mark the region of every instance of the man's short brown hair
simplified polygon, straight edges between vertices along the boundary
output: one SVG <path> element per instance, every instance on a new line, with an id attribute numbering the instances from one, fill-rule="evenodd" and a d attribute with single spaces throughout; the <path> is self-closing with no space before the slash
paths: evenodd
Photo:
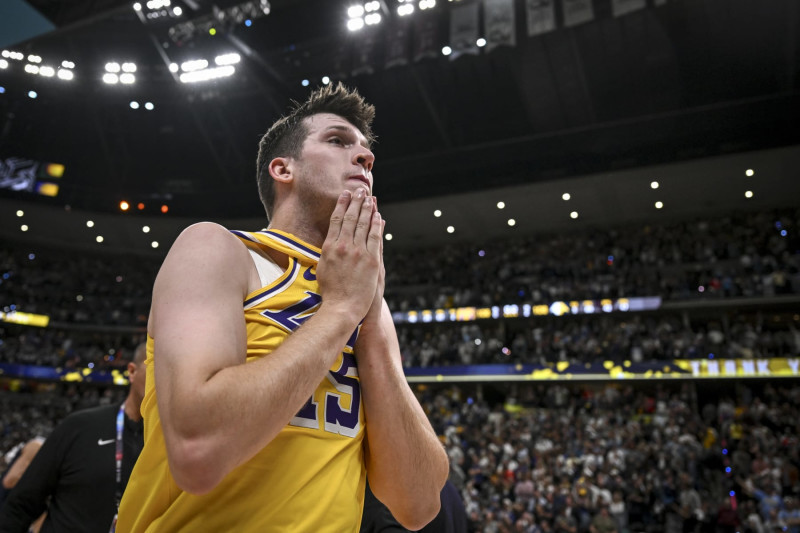
<path id="1" fill-rule="evenodd" d="M 289 114 L 277 120 L 262 137 L 259 143 L 257 162 L 257 180 L 260 198 L 268 219 L 272 216 L 275 197 L 274 181 L 269 174 L 268 165 L 276 157 L 291 157 L 296 159 L 301 157 L 303 144 L 308 134 L 308 128 L 304 122 L 305 118 L 322 113 L 330 113 L 341 117 L 355 126 L 365 137 L 370 145 L 375 139 L 370 127 L 375 114 L 374 106 L 367 103 L 355 89 L 349 89 L 340 83 L 334 85 L 327 85 L 312 92 L 304 103 L 295 102 Z"/>

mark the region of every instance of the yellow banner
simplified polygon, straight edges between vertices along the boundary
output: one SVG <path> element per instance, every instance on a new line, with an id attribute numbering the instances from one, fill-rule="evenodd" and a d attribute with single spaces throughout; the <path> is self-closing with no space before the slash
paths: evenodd
<path id="1" fill-rule="evenodd" d="M 744 359 L 727 359 L 677 360 L 673 362 L 684 370 L 691 373 L 692 377 L 699 378 L 730 378 L 789 377 L 800 377 L 800 357 L 792 358 Z"/>
<path id="2" fill-rule="evenodd" d="M 47 327 L 49 323 L 50 317 L 46 315 L 42 315 L 22 312 L 13 312 L 7 313 L 0 311 L 0 321 L 24 325 L 40 327 Z"/>

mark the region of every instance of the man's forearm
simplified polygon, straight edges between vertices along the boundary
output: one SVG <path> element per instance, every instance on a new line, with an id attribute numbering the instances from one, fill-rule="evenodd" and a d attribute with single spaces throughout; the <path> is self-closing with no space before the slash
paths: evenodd
<path id="1" fill-rule="evenodd" d="M 368 456 L 368 475 L 374 494 L 389 507 L 395 517 L 408 529 L 419 529 L 435 517 L 440 505 L 439 494 L 446 481 L 449 469 L 447 456 L 418 401 L 407 384 L 400 361 L 399 347 L 390 316 L 386 307 L 389 323 L 383 320 L 381 333 L 374 332 L 358 346 L 357 358 L 367 424 Z"/>

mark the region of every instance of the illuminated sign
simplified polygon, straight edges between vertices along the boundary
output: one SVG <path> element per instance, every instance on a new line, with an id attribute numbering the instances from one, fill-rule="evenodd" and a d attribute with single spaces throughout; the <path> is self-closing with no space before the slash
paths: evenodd
<path id="1" fill-rule="evenodd" d="M 393 319 L 395 323 L 402 323 L 468 321 L 483 319 L 497 319 L 501 317 L 509 318 L 539 316 L 559 316 L 583 314 L 600 314 L 605 313 L 654 310 L 661 307 L 661 297 L 638 297 L 631 298 L 573 301 L 567 302 L 557 301 L 548 305 L 510 304 L 499 306 L 477 308 L 473 307 L 466 307 L 430 310 L 416 310 L 405 313 L 399 312 L 393 313 Z"/>
<path id="2" fill-rule="evenodd" d="M 47 327 L 49 323 L 50 317 L 46 315 L 42 315 L 15 311 L 7 313 L 0 311 L 0 321 L 30 326 L 43 327 Z"/>
<path id="3" fill-rule="evenodd" d="M 59 185 L 55 181 L 62 178 L 65 170 L 64 165 L 53 163 L 46 163 L 18 157 L 12 157 L 0 160 L 0 188 L 54 197 L 59 193 Z"/>

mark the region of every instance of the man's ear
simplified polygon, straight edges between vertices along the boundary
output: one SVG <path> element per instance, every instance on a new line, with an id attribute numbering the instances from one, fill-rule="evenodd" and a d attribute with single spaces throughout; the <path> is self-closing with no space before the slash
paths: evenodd
<path id="1" fill-rule="evenodd" d="M 291 158 L 285 157 L 277 157 L 270 161 L 268 166 L 268 170 L 271 177 L 277 181 L 283 183 L 291 183 L 293 176 L 291 162 Z"/>
<path id="2" fill-rule="evenodd" d="M 138 370 L 138 368 L 135 363 L 131 362 L 127 362 L 127 369 L 129 376 L 136 373 Z"/>

